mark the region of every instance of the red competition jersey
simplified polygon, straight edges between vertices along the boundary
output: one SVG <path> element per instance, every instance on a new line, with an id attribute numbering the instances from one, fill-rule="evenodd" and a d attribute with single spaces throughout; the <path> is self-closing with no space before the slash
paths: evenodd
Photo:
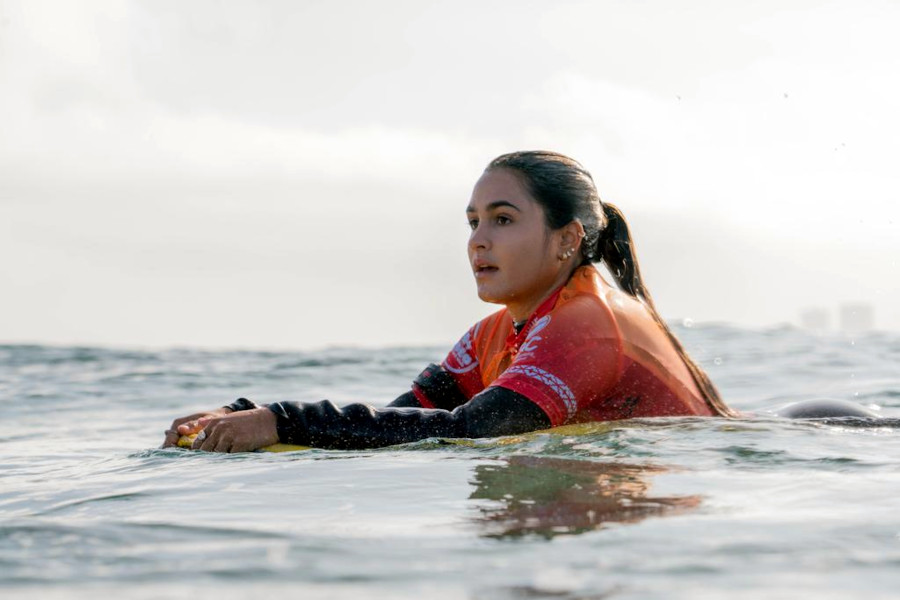
<path id="1" fill-rule="evenodd" d="M 554 427 L 565 424 L 641 417 L 697 415 L 708 416 L 715 414 L 705 401 L 686 366 L 665 332 L 641 302 L 607 284 L 593 266 L 582 266 L 576 270 L 571 279 L 538 308 L 518 334 L 505 308 L 480 321 L 465 334 L 441 364 L 468 399 L 491 386 L 505 387 L 528 398 L 544 410 Z"/>

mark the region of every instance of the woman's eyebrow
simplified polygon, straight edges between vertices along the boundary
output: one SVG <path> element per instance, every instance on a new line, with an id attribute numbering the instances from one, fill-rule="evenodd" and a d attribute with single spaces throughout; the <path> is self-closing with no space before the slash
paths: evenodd
<path id="1" fill-rule="evenodd" d="M 485 210 L 490 211 L 502 207 L 509 207 L 519 212 L 522 212 L 521 209 L 514 204 L 508 201 L 504 200 L 498 200 L 488 204 Z M 473 206 L 469 205 L 466 209 L 466 213 L 474 212 L 478 212 Z"/>

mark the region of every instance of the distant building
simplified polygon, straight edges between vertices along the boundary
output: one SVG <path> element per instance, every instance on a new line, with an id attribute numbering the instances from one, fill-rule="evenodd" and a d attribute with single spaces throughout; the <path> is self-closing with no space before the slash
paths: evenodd
<path id="1" fill-rule="evenodd" d="M 830 318 L 827 309 L 817 307 L 808 309 L 802 311 L 800 316 L 801 326 L 805 330 L 817 333 L 824 333 L 830 329 Z"/>
<path id="2" fill-rule="evenodd" d="M 856 333 L 874 330 L 874 309 L 871 305 L 864 303 L 848 303 L 841 306 L 839 311 L 841 331 L 848 333 Z"/>

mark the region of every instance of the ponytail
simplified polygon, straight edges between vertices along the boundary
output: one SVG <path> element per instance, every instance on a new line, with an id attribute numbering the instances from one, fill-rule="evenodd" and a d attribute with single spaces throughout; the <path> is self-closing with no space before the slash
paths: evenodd
<path id="1" fill-rule="evenodd" d="M 606 224 L 600 233 L 594 251 L 589 253 L 590 261 L 604 262 L 619 288 L 644 304 L 654 319 L 665 332 L 688 369 L 694 381 L 708 405 L 715 414 L 727 417 L 735 417 L 739 415 L 725 404 L 714 385 L 703 370 L 694 363 L 657 311 L 648 290 L 643 282 L 630 232 L 622 212 L 614 205 L 602 203 Z"/>
<path id="2" fill-rule="evenodd" d="M 640 271 L 632 246 L 632 242 L 629 229 L 622 213 L 615 205 L 603 203 L 602 207 L 606 222 L 606 225 L 600 233 L 594 260 L 603 261 L 614 278 L 619 287 L 633 297 L 641 298 L 652 307 L 652 302 L 641 278 Z"/>

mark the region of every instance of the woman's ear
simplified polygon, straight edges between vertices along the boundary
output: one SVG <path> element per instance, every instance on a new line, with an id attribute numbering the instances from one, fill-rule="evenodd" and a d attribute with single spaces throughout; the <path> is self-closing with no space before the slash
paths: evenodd
<path id="1" fill-rule="evenodd" d="M 567 254 L 570 250 L 572 255 L 579 252 L 581 247 L 581 243 L 585 236 L 584 226 L 578 220 L 574 220 L 561 229 L 560 244 L 560 254 Z"/>

